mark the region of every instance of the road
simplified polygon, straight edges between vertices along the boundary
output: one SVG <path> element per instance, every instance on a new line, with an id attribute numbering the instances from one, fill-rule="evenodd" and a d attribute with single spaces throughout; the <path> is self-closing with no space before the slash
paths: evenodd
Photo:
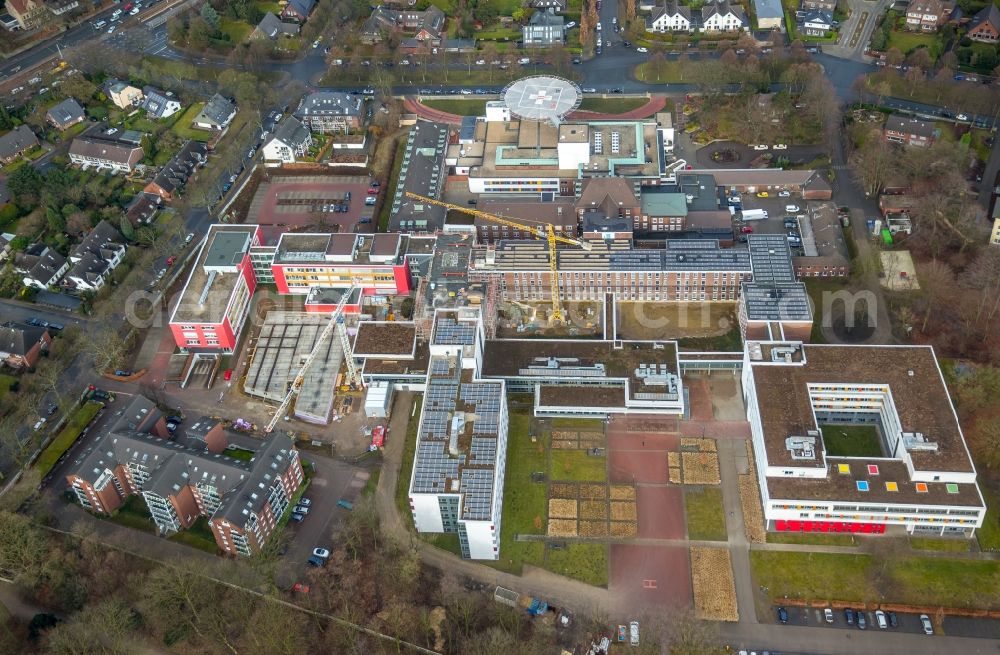
<path id="1" fill-rule="evenodd" d="M 87 325 L 90 319 L 79 315 L 43 306 L 10 299 L 0 299 L 0 308 L 4 321 L 24 322 L 28 319 L 33 317 L 52 322 L 58 323 L 64 326 L 77 325 L 83 327 Z"/>

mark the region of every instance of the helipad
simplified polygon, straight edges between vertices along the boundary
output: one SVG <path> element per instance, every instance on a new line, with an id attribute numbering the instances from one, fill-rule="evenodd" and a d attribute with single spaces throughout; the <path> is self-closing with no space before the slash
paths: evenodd
<path id="1" fill-rule="evenodd" d="M 509 84 L 504 90 L 503 94 L 505 103 L 513 115 L 522 120 L 535 121 L 547 121 L 558 125 L 566 115 L 579 107 L 582 97 L 579 87 L 572 82 L 561 78 L 549 76 L 536 76 L 518 80 Z"/>

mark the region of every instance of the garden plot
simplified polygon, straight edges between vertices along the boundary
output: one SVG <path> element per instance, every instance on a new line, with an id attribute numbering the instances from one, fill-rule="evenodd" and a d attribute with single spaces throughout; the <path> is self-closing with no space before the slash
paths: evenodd
<path id="1" fill-rule="evenodd" d="M 766 543 L 766 531 L 764 525 L 764 518 L 759 488 L 757 483 L 753 451 L 749 440 L 746 445 L 749 468 L 748 473 L 738 475 L 738 482 L 746 535 L 747 539 L 752 543 Z"/>
<path id="2" fill-rule="evenodd" d="M 547 535 L 551 537 L 604 537 L 627 538 L 636 536 L 638 532 L 636 497 L 635 488 L 628 485 L 614 485 L 587 483 L 553 482 L 549 488 L 549 511 Z"/>
<path id="3" fill-rule="evenodd" d="M 606 442 L 604 434 L 600 432 L 580 431 L 553 430 L 551 433 L 551 444 L 553 449 L 572 450 L 585 450 L 593 448 L 600 448 L 605 446 Z"/>
<path id="4" fill-rule="evenodd" d="M 703 620 L 735 622 L 739 620 L 734 579 L 729 550 L 721 548 L 691 547 L 690 551 L 692 584 L 696 616 Z"/>
<path id="5" fill-rule="evenodd" d="M 697 438 L 682 438 L 679 452 L 668 452 L 668 481 L 674 484 L 699 485 L 716 485 L 720 483 L 719 465 L 716 444 L 713 439 Z"/>

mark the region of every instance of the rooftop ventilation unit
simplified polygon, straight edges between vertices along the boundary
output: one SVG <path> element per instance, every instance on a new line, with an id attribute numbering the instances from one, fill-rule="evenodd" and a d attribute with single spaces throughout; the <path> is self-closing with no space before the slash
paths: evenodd
<path id="1" fill-rule="evenodd" d="M 817 431 L 809 431 L 811 436 L 793 436 L 786 438 L 785 445 L 793 460 L 812 460 L 816 459 L 816 444 L 818 436 Z"/>

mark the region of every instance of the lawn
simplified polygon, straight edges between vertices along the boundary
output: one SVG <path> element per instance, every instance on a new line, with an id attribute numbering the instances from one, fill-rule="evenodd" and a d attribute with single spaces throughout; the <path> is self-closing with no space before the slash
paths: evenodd
<path id="1" fill-rule="evenodd" d="M 41 454 L 35 464 L 42 479 L 47 475 L 66 451 L 75 443 L 83 429 L 91 422 L 103 406 L 102 402 L 89 401 L 74 412 L 57 436 Z"/>
<path id="2" fill-rule="evenodd" d="M 151 533 L 156 533 L 157 529 L 152 519 L 147 506 L 141 495 L 136 494 L 129 497 L 119 509 L 111 516 L 107 518 L 115 523 L 131 528 Z"/>
<path id="3" fill-rule="evenodd" d="M 943 557 L 899 557 L 895 554 L 886 554 L 884 560 L 876 560 L 870 555 L 751 551 L 751 563 L 756 584 L 766 587 L 771 598 L 777 600 L 784 597 L 815 600 L 836 600 L 857 602 L 880 601 L 929 606 L 940 605 L 947 607 L 994 609 L 1000 606 L 1000 562 L 950 559 Z"/>
<path id="4" fill-rule="evenodd" d="M 727 533 L 721 488 L 713 487 L 707 487 L 701 490 L 686 489 L 684 495 L 688 538 L 692 540 L 727 541 Z"/>
<path id="5" fill-rule="evenodd" d="M 376 491 L 380 477 L 381 469 L 376 469 L 371 471 L 369 477 L 362 490 L 362 496 L 372 496 Z"/>
<path id="6" fill-rule="evenodd" d="M 426 99 L 421 103 L 430 108 L 462 116 L 481 116 L 485 115 L 485 108 L 486 100 L 476 99 L 440 99 Z"/>
<path id="7" fill-rule="evenodd" d="M 810 341 L 814 344 L 822 344 L 826 343 L 822 330 L 824 320 L 824 295 L 828 293 L 834 294 L 838 292 L 847 290 L 847 280 L 838 280 L 815 278 L 810 277 L 803 280 L 810 298 L 813 310 L 814 320 Z"/>
<path id="8" fill-rule="evenodd" d="M 732 328 L 724 334 L 716 336 L 706 337 L 701 337 L 681 338 L 677 340 L 679 348 L 698 351 L 717 352 L 734 352 L 742 350 L 743 346 L 740 330 L 738 324 L 734 324 Z"/>
<path id="9" fill-rule="evenodd" d="M 256 2 L 255 5 L 260 11 L 264 12 L 268 12 L 272 13 L 276 15 L 280 14 L 282 7 L 279 3 L 275 2 Z"/>
<path id="10" fill-rule="evenodd" d="M 644 97 L 634 97 L 604 98 L 588 97 L 583 99 L 579 108 L 582 111 L 588 111 L 609 114 L 618 114 L 628 112 L 643 106 L 649 101 Z"/>
<path id="11" fill-rule="evenodd" d="M 981 488 L 987 506 L 987 510 L 983 526 L 977 532 L 977 536 L 980 547 L 983 551 L 1000 551 L 1000 496 L 996 492 L 984 485 Z"/>
<path id="12" fill-rule="evenodd" d="M 532 473 L 545 471 L 547 467 L 546 446 L 542 441 L 532 442 L 529 432 L 530 418 L 530 409 L 518 409 L 511 407 L 509 414 L 508 441 L 500 551 L 500 560 L 484 563 L 520 576 L 524 563 L 540 566 L 544 564 L 544 542 L 520 542 L 515 540 L 517 534 L 546 534 L 547 485 L 531 481 Z"/>
<path id="13" fill-rule="evenodd" d="M 856 545 L 854 537 L 849 534 L 798 533 L 786 532 L 781 533 L 767 532 L 766 539 L 768 543 L 812 545 L 849 546 Z"/>
<path id="14" fill-rule="evenodd" d="M 211 138 L 213 133 L 209 131 L 193 128 L 192 124 L 195 118 L 204 106 L 205 102 L 199 102 L 191 105 L 187 110 L 182 113 L 171 128 L 179 137 L 203 142 L 207 142 Z"/>
<path id="15" fill-rule="evenodd" d="M 554 549 L 550 547 L 546 554 L 545 568 L 554 573 L 582 581 L 595 586 L 606 587 L 608 583 L 608 546 L 604 544 L 579 544 L 569 544 L 564 548 Z"/>
<path id="16" fill-rule="evenodd" d="M 0 374 L 0 400 L 2 400 L 10 390 L 11 386 L 17 381 L 17 378 L 6 374 Z"/>
<path id="17" fill-rule="evenodd" d="M 909 540 L 911 548 L 918 550 L 944 552 L 968 552 L 971 541 L 963 538 L 944 538 L 922 537 L 910 537 Z"/>
<path id="18" fill-rule="evenodd" d="M 880 437 L 877 428 L 873 425 L 820 425 L 827 456 L 854 457 L 879 457 L 883 456 Z"/>
<path id="19" fill-rule="evenodd" d="M 398 511 L 403 518 L 404 523 L 412 530 L 413 526 L 412 514 L 409 504 L 409 486 L 415 457 L 417 432 L 421 413 L 422 401 L 422 395 L 413 395 L 413 406 L 415 410 L 409 421 L 405 438 L 400 469 L 395 492 L 395 503 Z"/>
<path id="20" fill-rule="evenodd" d="M 203 516 L 198 518 L 194 524 L 189 529 L 180 531 L 170 536 L 169 540 L 189 546 L 215 555 L 219 550 L 213 534 L 208 524 L 208 519 Z"/>
<path id="21" fill-rule="evenodd" d="M 229 36 L 231 44 L 239 44 L 244 42 L 252 31 L 254 27 L 243 21 L 221 16 L 219 27 L 220 31 Z"/>
<path id="22" fill-rule="evenodd" d="M 549 423 L 553 429 L 591 431 L 604 431 L 604 420 L 600 419 L 574 418 L 552 418 Z"/>
<path id="23" fill-rule="evenodd" d="M 551 479 L 557 480 L 601 482 L 606 481 L 606 458 L 602 456 L 592 456 L 582 450 L 561 450 L 553 449 L 551 453 L 550 474 Z"/>
<path id="24" fill-rule="evenodd" d="M 905 56 L 920 47 L 926 47 L 933 60 L 936 60 L 938 54 L 937 49 L 940 48 L 940 37 L 936 34 L 924 34 L 901 30 L 892 30 L 889 34 L 887 49 L 893 47 L 898 48 Z"/>

